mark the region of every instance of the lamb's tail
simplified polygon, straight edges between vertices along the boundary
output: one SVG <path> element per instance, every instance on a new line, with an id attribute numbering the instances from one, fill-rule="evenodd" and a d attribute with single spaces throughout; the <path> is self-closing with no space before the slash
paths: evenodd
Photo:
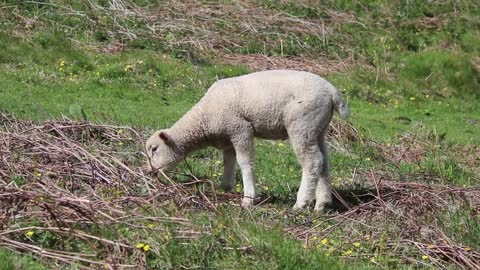
<path id="1" fill-rule="evenodd" d="M 331 88 L 332 98 L 334 105 L 334 109 L 338 112 L 341 117 L 341 118 L 345 119 L 349 117 L 350 113 L 350 111 L 347 104 L 344 101 L 340 93 L 336 88 L 332 86 Z"/>

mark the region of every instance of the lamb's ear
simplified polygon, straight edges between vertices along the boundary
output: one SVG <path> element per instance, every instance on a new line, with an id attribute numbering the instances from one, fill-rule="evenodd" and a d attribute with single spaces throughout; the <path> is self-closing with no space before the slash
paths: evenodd
<path id="1" fill-rule="evenodd" d="M 169 145 L 173 144 L 173 140 L 172 139 L 167 133 L 167 132 L 164 131 L 160 131 L 159 134 L 159 138 L 163 141 L 168 145 Z"/>

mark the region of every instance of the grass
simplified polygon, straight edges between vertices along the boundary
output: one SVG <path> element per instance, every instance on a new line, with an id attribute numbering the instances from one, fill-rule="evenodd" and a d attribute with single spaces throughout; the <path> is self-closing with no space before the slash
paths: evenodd
<path id="1" fill-rule="evenodd" d="M 67 1 L 63 10 L 48 0 L 45 4 L 2 2 L 0 12 L 0 110 L 24 119 L 40 121 L 66 116 L 73 119 L 130 126 L 149 131 L 170 126 L 198 100 L 215 80 L 247 73 L 257 68 L 259 63 L 223 60 L 223 55 L 242 55 L 246 59 L 253 54 L 265 54 L 265 66 L 269 59 L 294 60 L 304 64 L 298 68 L 316 68 L 315 64 L 348 63 L 346 68 L 322 74 L 343 92 L 352 111 L 351 123 L 359 132 L 358 141 L 333 144 L 331 156 L 332 182 L 344 194 L 356 194 L 363 190 L 370 170 L 374 170 L 400 181 L 472 187 L 480 184 L 478 165 L 475 156 L 480 140 L 479 117 L 480 81 L 478 51 L 480 5 L 473 1 L 420 2 L 391 2 L 325 1 L 322 6 L 310 5 L 303 1 L 238 1 L 200 2 L 179 5 L 174 0 L 160 5 L 155 1 L 135 1 L 139 12 L 126 15 L 109 8 L 107 1 L 93 1 L 90 7 L 82 2 Z M 378 221 L 379 231 L 372 232 L 369 228 L 347 224 L 322 237 L 321 229 L 307 248 L 299 241 L 283 234 L 282 230 L 325 222 L 325 218 L 306 213 L 295 215 L 286 210 L 293 205 L 300 178 L 300 168 L 287 142 L 257 141 L 257 163 L 258 187 L 264 197 L 271 196 L 272 203 L 248 215 L 230 206 L 223 206 L 220 213 L 182 212 L 174 206 L 156 215 L 185 216 L 196 221 L 196 226 L 222 227 L 216 233 L 197 240 L 186 247 L 175 241 L 165 242 L 164 236 L 126 227 L 92 228 L 109 239 L 126 239 L 132 243 L 148 242 L 154 251 L 146 254 L 147 267 L 159 269 L 180 267 L 314 269 L 321 265 L 327 269 L 344 269 L 354 261 L 353 269 L 378 267 L 395 268 L 423 267 L 419 262 L 405 266 L 402 258 L 388 255 L 391 245 L 405 254 L 416 254 L 418 260 L 428 265 L 415 248 L 400 243 L 402 223 L 397 220 Z M 472 247 L 478 246 L 480 220 L 474 206 L 460 204 L 459 209 L 444 209 L 437 218 L 426 216 L 417 221 L 419 225 L 438 224 L 457 244 Z M 196 176 L 219 181 L 222 169 L 220 153 L 210 149 L 193 154 L 188 161 Z M 1 249 L 0 256 L 5 262 L 5 269 L 42 269 L 42 265 Z M 395 159 L 395 153 L 406 149 L 422 152 L 422 159 Z M 226 251 L 221 243 L 231 238 L 234 246 L 251 248 Z M 155 24 L 155 12 L 164 19 L 165 26 Z M 35 242 L 48 247 L 55 247 L 51 242 Z M 179 169 L 189 174 L 189 167 L 184 164 Z M 356 240 L 345 244 L 345 234 Z M 219 16 L 201 12 L 219 10 Z M 317 34 L 323 22 L 326 34 Z M 177 20 L 186 14 L 190 14 L 189 20 Z M 12 176 L 16 184 L 25 180 Z M 247 15 L 251 26 L 242 23 Z M 357 254 L 374 254 L 368 258 Z M 130 3 L 123 9 L 133 10 Z"/>
<path id="2" fill-rule="evenodd" d="M 37 262 L 33 258 L 29 256 L 21 256 L 14 253 L 5 249 L 0 249 L 0 260 L 2 261 L 2 265 L 0 265 L 0 269 L 3 270 L 28 269 L 35 270 L 43 270 L 48 268 Z"/>

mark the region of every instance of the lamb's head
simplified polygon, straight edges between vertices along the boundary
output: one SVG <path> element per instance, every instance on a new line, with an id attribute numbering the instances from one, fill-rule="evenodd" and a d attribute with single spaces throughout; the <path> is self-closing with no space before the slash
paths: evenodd
<path id="1" fill-rule="evenodd" d="M 147 165 L 150 171 L 154 172 L 160 170 L 164 171 L 169 170 L 176 166 L 180 162 L 183 157 L 182 153 L 175 142 L 169 134 L 167 130 L 161 130 L 156 132 L 147 140 L 146 145 L 146 151 L 148 159 Z"/>

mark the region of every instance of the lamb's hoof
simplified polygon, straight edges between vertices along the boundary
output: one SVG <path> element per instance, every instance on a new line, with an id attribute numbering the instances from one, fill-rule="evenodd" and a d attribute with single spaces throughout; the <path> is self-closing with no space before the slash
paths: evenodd
<path id="1" fill-rule="evenodd" d="M 326 212 L 326 206 L 330 204 L 332 202 L 328 202 L 328 201 L 326 202 L 316 203 L 314 209 L 314 211 L 318 213 L 322 213 Z"/>
<path id="2" fill-rule="evenodd" d="M 243 208 L 250 209 L 253 207 L 254 203 L 254 199 L 252 198 L 248 198 L 244 197 L 241 202 L 241 205 Z"/>
<path id="3" fill-rule="evenodd" d="M 292 209 L 294 211 L 303 211 L 305 208 L 307 204 L 306 202 L 296 202 Z"/>
<path id="4" fill-rule="evenodd" d="M 314 210 L 314 211 L 318 213 L 322 213 L 325 212 L 325 205 L 321 204 L 323 205 L 315 205 Z"/>

